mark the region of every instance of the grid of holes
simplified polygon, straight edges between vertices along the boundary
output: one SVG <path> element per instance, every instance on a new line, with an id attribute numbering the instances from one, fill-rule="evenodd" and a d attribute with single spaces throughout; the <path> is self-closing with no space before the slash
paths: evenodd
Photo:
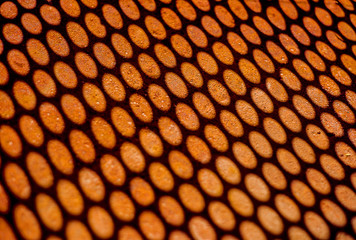
<path id="1" fill-rule="evenodd" d="M 53 6 L 32 1 L 7 2 L 1 5 L 2 24 L 1 55 L 1 99 L 0 114 L 2 123 L 0 129 L 2 184 L 0 189 L 3 215 L 15 217 L 10 224 L 22 237 L 46 235 L 72 236 L 75 232 L 105 238 L 122 234 L 132 234 L 137 231 L 146 238 L 181 237 L 179 229 L 194 238 L 221 236 L 230 233 L 247 239 L 260 237 L 309 235 L 318 238 L 327 238 L 341 229 L 351 233 L 355 223 L 351 216 L 355 205 L 355 174 L 351 174 L 355 166 L 355 130 L 351 127 L 355 122 L 355 92 L 351 90 L 356 84 L 351 80 L 355 74 L 355 18 L 353 3 L 348 1 L 315 3 L 306 1 L 270 3 L 229 1 L 225 2 L 189 1 L 121 1 L 111 5 L 102 2 L 63 0 Z M 64 192 L 71 188 L 76 198 L 66 199 Z M 125 210 L 117 203 L 119 199 L 127 204 Z M 10 226 L 1 218 L 2 230 Z M 32 228 L 24 229 L 27 220 Z M 242 208 L 239 202 L 244 200 L 246 205 Z M 52 209 L 49 215 L 42 209 Z"/>

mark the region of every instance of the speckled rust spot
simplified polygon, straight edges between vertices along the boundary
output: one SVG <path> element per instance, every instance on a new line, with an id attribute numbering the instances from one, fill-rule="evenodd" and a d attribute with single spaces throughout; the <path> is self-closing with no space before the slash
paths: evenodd
<path id="1" fill-rule="evenodd" d="M 11 49 L 7 54 L 7 59 L 8 63 L 12 69 L 14 71 L 18 74 L 22 76 L 26 76 L 29 72 L 30 70 L 30 66 L 27 57 L 20 51 L 16 49 Z"/>
<path id="2" fill-rule="evenodd" d="M 233 32 L 229 32 L 227 35 L 227 39 L 232 48 L 237 52 L 242 55 L 244 55 L 247 53 L 248 49 L 248 47 L 245 42 L 240 36 Z"/>
<path id="3" fill-rule="evenodd" d="M 8 24 L 4 24 L 2 28 L 2 33 L 5 39 L 10 43 L 16 45 L 20 44 L 23 40 L 23 34 L 20 28 L 16 25 L 11 23 L 6 23 Z"/>
<path id="4" fill-rule="evenodd" d="M 319 89 L 313 86 L 307 86 L 306 90 L 307 92 L 307 94 L 314 104 L 316 104 L 318 107 L 325 108 L 329 106 L 329 101 L 325 94 Z"/>
<path id="5" fill-rule="evenodd" d="M 254 24 L 259 31 L 264 34 L 269 36 L 273 36 L 274 34 L 273 28 L 271 26 L 266 20 L 261 17 L 257 16 L 254 16 L 253 19 Z"/>
<path id="6" fill-rule="evenodd" d="M 183 37 L 180 35 L 176 34 L 172 36 L 171 37 L 170 41 L 173 48 L 180 56 L 187 58 L 191 58 L 193 53 L 193 51 L 188 41 Z"/>
<path id="7" fill-rule="evenodd" d="M 218 66 L 214 58 L 209 54 L 205 52 L 199 52 L 197 55 L 197 61 L 200 67 L 207 73 L 211 75 L 216 75 L 218 72 Z"/>
<path id="8" fill-rule="evenodd" d="M 111 237 L 113 235 L 114 231 L 114 223 L 111 217 L 105 209 L 99 206 L 93 206 L 88 210 L 88 214 L 87 216 L 89 225 L 92 230 L 96 236 L 103 239 L 107 239 Z"/>
<path id="9" fill-rule="evenodd" d="M 179 13 L 185 18 L 191 21 L 193 21 L 195 20 L 197 16 L 196 12 L 194 8 L 188 1 L 184 0 L 179 0 L 177 1 L 176 2 L 176 6 Z"/>
<path id="10" fill-rule="evenodd" d="M 118 161 L 118 159 L 111 155 L 107 154 L 100 158 L 100 164 L 101 170 L 104 176 L 108 181 L 114 185 L 119 186 L 123 185 L 126 179 L 126 173 L 124 169 L 122 164 Z"/>
<path id="11" fill-rule="evenodd" d="M 152 16 L 147 16 L 145 19 L 145 24 L 147 29 L 152 36 L 160 40 L 162 40 L 166 38 L 166 31 L 163 25 L 159 20 Z"/>
<path id="12" fill-rule="evenodd" d="M 61 21 L 61 17 L 60 13 L 56 7 L 46 4 L 45 4 L 40 7 L 40 14 L 43 19 L 49 24 L 54 25 L 59 25 Z"/>
<path id="13" fill-rule="evenodd" d="M 40 239 L 42 235 L 42 231 L 39 223 L 36 217 L 32 211 L 29 208 L 22 204 L 18 204 L 14 209 L 13 215 L 15 224 L 22 237 L 26 239 Z"/>
<path id="14" fill-rule="evenodd" d="M 224 152 L 228 150 L 229 146 L 228 140 L 227 139 L 223 132 L 217 127 L 213 125 L 209 124 L 205 126 L 204 131 L 205 138 L 206 138 L 212 147 L 221 152 Z"/>
<path id="15" fill-rule="evenodd" d="M 70 49 L 68 43 L 62 35 L 58 32 L 54 30 L 51 30 L 47 32 L 46 37 L 47 42 L 52 51 L 56 53 L 58 55 L 62 57 L 65 57 L 69 55 L 70 51 Z"/>
<path id="16" fill-rule="evenodd" d="M 77 124 L 82 124 L 85 122 L 86 118 L 86 112 L 81 102 L 74 96 L 70 94 L 64 94 L 61 99 L 61 106 L 68 119 Z"/>
<path id="17" fill-rule="evenodd" d="M 130 171 L 135 172 L 142 172 L 144 169 L 146 164 L 145 163 L 145 159 L 142 153 L 139 148 L 135 145 L 131 143 L 127 142 L 125 142 L 121 145 L 120 150 L 120 155 L 124 164 L 128 167 Z"/>
<path id="18" fill-rule="evenodd" d="M 207 15 L 206 15 L 201 18 L 201 23 L 204 29 L 211 35 L 216 38 L 218 38 L 222 36 L 222 30 L 218 22 L 213 18 Z"/>
<path id="19" fill-rule="evenodd" d="M 85 19 L 85 23 L 90 32 L 99 38 L 103 38 L 105 37 L 107 32 L 106 31 L 105 25 L 102 24 L 101 20 L 98 16 L 93 13 L 87 13 L 85 16 L 84 21 Z"/>
<path id="20" fill-rule="evenodd" d="M 91 124 L 91 129 L 96 139 L 99 143 L 101 145 L 106 148 L 112 149 L 116 144 L 116 137 L 113 129 L 110 124 L 103 119 L 99 117 L 96 117 L 92 119 Z"/>
<path id="21" fill-rule="evenodd" d="M 130 137 L 131 136 L 135 133 L 136 129 L 134 122 L 131 116 L 123 109 L 119 107 L 114 107 L 111 111 L 111 118 L 114 125 L 117 131 L 124 136 Z"/>
<path id="22" fill-rule="evenodd" d="M 159 157 L 162 155 L 163 151 L 163 145 L 161 140 L 158 135 L 156 135 L 153 131 L 146 128 L 140 130 L 139 135 L 140 144 L 149 155 L 153 157 Z"/>
<path id="23" fill-rule="evenodd" d="M 116 64 L 116 60 L 114 55 L 110 48 L 106 45 L 103 43 L 97 42 L 99 43 L 95 43 L 93 47 L 93 51 L 96 58 L 102 66 L 103 66 L 110 69 L 114 68 Z"/>
<path id="24" fill-rule="evenodd" d="M 56 106 L 48 102 L 45 102 L 40 105 L 39 109 L 39 113 L 43 124 L 45 125 L 47 129 L 56 134 L 61 134 L 63 131 L 65 127 L 65 123 L 62 116 L 56 107 Z"/>
<path id="25" fill-rule="evenodd" d="M 33 82 L 35 85 L 37 89 L 43 96 L 48 97 L 54 97 L 56 94 L 57 90 L 56 85 L 53 79 L 48 73 L 44 71 L 39 69 L 40 70 L 36 70 L 33 75 Z"/>
<path id="26" fill-rule="evenodd" d="M 166 46 L 160 43 L 159 43 L 154 46 L 154 50 L 157 57 L 161 63 L 167 67 L 172 68 L 176 66 L 177 62 L 176 58 L 172 51 Z"/>
<path id="27" fill-rule="evenodd" d="M 180 98 L 186 98 L 188 94 L 188 90 L 187 87 L 182 79 L 176 74 L 172 72 L 168 72 L 165 76 L 165 83 L 169 90 L 176 96 Z"/>
<path id="28" fill-rule="evenodd" d="M 79 5 L 77 1 L 75 0 L 60 0 L 60 5 L 64 12 L 70 16 L 73 17 L 79 17 L 81 10 Z"/>
<path id="29" fill-rule="evenodd" d="M 129 103 L 132 110 L 136 117 L 141 121 L 147 123 L 151 122 L 153 119 L 153 114 L 152 109 L 149 103 L 144 97 L 140 95 L 135 93 L 136 94 L 131 95 L 129 99 Z"/>
<path id="30" fill-rule="evenodd" d="M 9 1 L 6 1 L 2 3 L 0 7 L 0 13 L 3 17 L 9 19 L 13 19 L 17 17 L 18 11 L 17 7 L 14 3 Z"/>
<path id="31" fill-rule="evenodd" d="M 272 61 L 263 51 L 256 49 L 253 52 L 253 56 L 255 61 L 259 67 L 263 70 L 268 73 L 274 73 L 275 69 L 274 65 Z"/>
<path id="32" fill-rule="evenodd" d="M 179 230 L 175 230 L 171 232 L 169 236 L 169 240 L 188 240 L 190 239 L 188 235 L 186 234 L 188 233 L 185 233 Z"/>
<path id="33" fill-rule="evenodd" d="M 179 127 L 174 121 L 167 117 L 161 117 L 158 121 L 158 125 L 159 131 L 164 140 L 168 142 L 170 144 L 175 146 L 181 144 L 183 136 L 182 137 L 182 133 Z"/>
<path id="34" fill-rule="evenodd" d="M 83 52 L 77 52 L 75 56 L 75 62 L 78 69 L 85 77 L 90 78 L 92 79 L 97 77 L 98 73 L 98 70 L 96 65 L 93 59 L 87 54 Z"/>
<path id="35" fill-rule="evenodd" d="M 17 132 L 11 127 L 7 125 L 1 125 L 0 128 L 0 145 L 3 151 L 8 155 L 13 158 L 18 157 L 22 154 L 22 143 L 20 138 L 19 137 Z"/>
<path id="36" fill-rule="evenodd" d="M 98 112 L 104 112 L 106 109 L 106 103 L 105 96 L 101 90 L 95 85 L 90 83 L 86 83 L 83 85 L 82 92 L 83 96 L 87 104 L 93 109 Z"/>
<path id="37" fill-rule="evenodd" d="M 129 87 L 133 88 L 137 90 L 142 88 L 143 84 L 143 80 L 141 75 L 140 73 L 132 64 L 128 63 L 122 63 L 120 67 L 120 71 L 124 80 L 129 86 Z"/>
<path id="38" fill-rule="evenodd" d="M 298 55 L 300 54 L 300 50 L 297 43 L 289 36 L 283 33 L 281 34 L 279 34 L 279 39 L 281 43 L 286 50 L 294 55 Z"/>
<path id="39" fill-rule="evenodd" d="M 182 24 L 180 19 L 176 13 L 172 10 L 168 8 L 162 8 L 161 11 L 161 16 L 164 22 L 171 28 L 175 30 L 179 30 L 182 28 Z"/>
<path id="40" fill-rule="evenodd" d="M 134 24 L 132 24 L 128 27 L 128 31 L 127 29 L 130 38 L 134 44 L 143 49 L 147 49 L 150 45 L 150 41 L 147 35 L 144 30 L 140 27 Z"/>
<path id="41" fill-rule="evenodd" d="M 301 159 L 305 162 L 310 163 L 314 163 L 316 160 L 316 155 L 314 150 L 306 141 L 301 138 L 297 137 L 296 137 L 292 139 L 291 143 L 294 151 L 298 156 Z"/>
<path id="42" fill-rule="evenodd" d="M 221 105 L 226 106 L 230 104 L 231 99 L 229 94 L 226 88 L 218 81 L 213 79 L 214 80 L 209 80 L 208 85 L 207 83 L 209 93 L 213 98 L 213 99 Z"/>
<path id="43" fill-rule="evenodd" d="M 294 68 L 299 75 L 304 79 L 308 81 L 313 81 L 314 79 L 314 74 L 312 70 L 307 63 L 299 59 L 294 59 L 292 63 Z M 319 64 L 320 62 L 315 66 L 321 71 L 325 70 L 325 66 Z M 306 52 L 306 57 L 308 60 L 308 52 Z"/>
<path id="44" fill-rule="evenodd" d="M 32 145 L 36 147 L 40 147 L 43 144 L 44 140 L 44 136 L 43 132 L 41 128 L 37 122 L 33 117 L 27 115 L 23 115 L 20 119 L 19 122 L 19 126 L 22 134 L 27 142 Z"/>
<path id="45" fill-rule="evenodd" d="M 55 63 L 53 69 L 55 76 L 60 83 L 61 84 L 65 87 L 68 88 L 75 88 L 77 85 L 77 78 L 76 74 L 71 67 L 67 64 L 61 61 Z"/>
<path id="46" fill-rule="evenodd" d="M 92 142 L 87 135 L 83 132 L 79 130 L 74 129 L 70 132 L 69 137 L 69 141 L 72 148 L 77 158 L 81 160 L 86 163 L 90 163 L 94 161 L 96 154 L 94 146 Z"/>
<path id="47" fill-rule="evenodd" d="M 148 76 L 154 79 L 156 79 L 160 77 L 161 73 L 161 71 L 158 64 L 157 63 L 153 58 L 148 55 L 144 53 L 141 53 L 138 57 L 138 63 L 142 71 Z"/>
<path id="48" fill-rule="evenodd" d="M 292 100 L 295 108 L 298 112 L 301 115 L 305 118 L 311 120 L 309 119 L 314 119 L 316 114 L 315 111 L 315 110 L 310 102 L 306 99 L 300 95 L 294 95 Z"/>
<path id="49" fill-rule="evenodd" d="M 271 41 L 267 41 L 266 46 L 268 51 L 275 60 L 282 64 L 286 64 L 288 62 L 288 58 L 287 56 L 281 47 L 280 47 L 275 43 Z"/>
<path id="50" fill-rule="evenodd" d="M 109 25 L 117 29 L 121 29 L 123 26 L 123 20 L 120 13 L 119 12 L 115 7 L 109 4 L 105 4 L 102 8 L 102 12 L 105 20 L 107 21 Z"/>
<path id="51" fill-rule="evenodd" d="M 140 12 L 137 6 L 134 1 L 130 0 L 119 0 L 119 5 L 121 9 L 127 17 L 128 17 L 133 20 L 138 20 L 140 17 Z"/>
<path id="52" fill-rule="evenodd" d="M 223 77 L 226 84 L 232 92 L 233 91 L 235 94 L 240 95 L 245 95 L 246 93 L 246 86 L 243 80 L 235 71 L 228 69 L 223 72 Z"/>
<path id="53" fill-rule="evenodd" d="M 105 73 L 102 79 L 102 85 L 106 93 L 114 100 L 119 102 L 124 100 L 126 96 L 126 92 L 124 86 L 118 78 L 111 74 L 107 73 L 106 75 Z"/>
<path id="54" fill-rule="evenodd" d="M 243 20 L 247 20 L 249 15 L 244 6 L 239 0 L 228 0 L 228 4 L 231 10 L 239 19 Z"/>
<path id="55" fill-rule="evenodd" d="M 3 172 L 6 185 L 7 185 L 12 193 L 17 197 L 21 199 L 27 199 L 30 197 L 31 193 L 31 186 L 29 182 L 28 178 L 25 173 L 17 164 L 13 163 L 8 163 L 5 167 Z"/>
<path id="56" fill-rule="evenodd" d="M 1 62 L 0 63 L 0 85 L 4 85 L 8 82 L 9 78 L 9 73 L 5 65 Z"/>
<path id="57" fill-rule="evenodd" d="M 66 26 L 66 29 L 69 37 L 75 45 L 82 48 L 87 47 L 89 43 L 89 39 L 87 34 L 83 27 L 78 24 L 79 23 L 73 22 L 68 22 Z"/>
<path id="58" fill-rule="evenodd" d="M 73 161 L 72 156 L 68 149 L 63 143 L 58 140 L 50 140 L 47 144 L 47 151 L 50 159 L 52 163 L 57 169 L 58 170 L 64 174 L 69 175 L 73 173 L 74 166 L 74 162 Z"/>
<path id="59" fill-rule="evenodd" d="M 260 45 L 261 43 L 261 39 L 258 33 L 257 33 L 255 29 L 246 24 L 241 24 L 240 26 L 240 30 L 243 36 L 250 42 L 256 45 Z"/>
<path id="60" fill-rule="evenodd" d="M 238 114 L 243 121 L 252 126 L 257 126 L 259 123 L 259 118 L 257 113 L 253 106 L 244 100 L 240 100 L 236 101 L 235 107 Z"/>
<path id="61" fill-rule="evenodd" d="M 294 132 L 300 132 L 302 129 L 302 124 L 300 120 L 296 114 L 293 111 L 286 107 L 281 107 L 278 112 L 279 113 L 279 117 L 283 124 L 290 130 Z"/>
<path id="62" fill-rule="evenodd" d="M 97 202 L 101 201 L 104 197 L 105 193 L 105 187 L 102 181 L 98 175 L 93 171 L 87 168 L 82 168 L 79 172 L 78 177 L 78 181 L 80 186 L 82 190 L 86 196 L 87 197 L 93 201 Z"/>
<path id="63" fill-rule="evenodd" d="M 216 233 L 212 225 L 204 218 L 200 216 L 195 216 L 189 220 L 188 227 L 191 234 L 195 239 L 199 239 L 216 240 Z"/>
<path id="64" fill-rule="evenodd" d="M 196 108 L 200 115 L 204 117 L 204 118 L 211 119 L 215 118 L 216 114 L 216 112 L 215 108 L 213 104 L 207 96 L 200 92 L 196 92 L 193 94 L 192 101 L 195 108 Z"/>
<path id="65" fill-rule="evenodd" d="M 249 81 L 254 84 L 259 84 L 261 80 L 261 77 L 259 72 L 255 65 L 248 60 L 244 58 L 243 58 L 238 61 L 239 68 L 245 78 Z"/>
<path id="66" fill-rule="evenodd" d="M 294 24 L 290 27 L 290 29 L 293 35 L 298 41 L 299 42 L 304 45 L 309 46 L 310 44 L 310 40 L 309 35 L 305 32 L 303 28 L 298 25 Z"/>
<path id="67" fill-rule="evenodd" d="M 215 6 L 214 11 L 217 17 L 220 21 L 221 22 L 226 26 L 231 28 L 235 27 L 235 21 L 231 13 L 224 7 L 220 5 L 216 5 L 218 6 Z"/>

